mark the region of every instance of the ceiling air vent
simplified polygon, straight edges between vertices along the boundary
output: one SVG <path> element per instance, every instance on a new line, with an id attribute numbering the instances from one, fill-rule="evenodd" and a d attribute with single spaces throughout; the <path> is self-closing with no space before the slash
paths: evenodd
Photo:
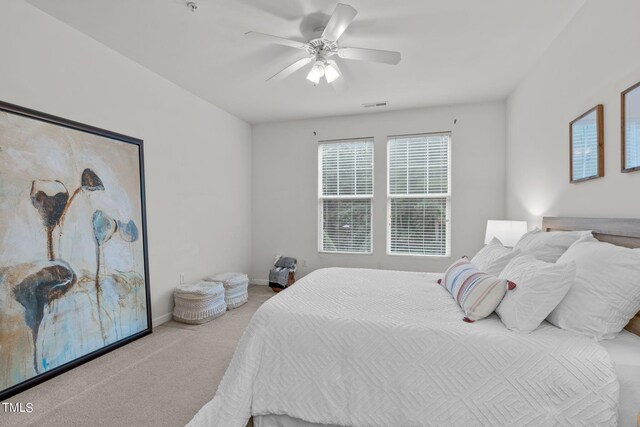
<path id="1" fill-rule="evenodd" d="M 381 101 L 383 102 L 378 102 L 372 103 L 362 104 L 363 108 L 373 108 L 386 107 L 387 105 L 387 101 Z"/>

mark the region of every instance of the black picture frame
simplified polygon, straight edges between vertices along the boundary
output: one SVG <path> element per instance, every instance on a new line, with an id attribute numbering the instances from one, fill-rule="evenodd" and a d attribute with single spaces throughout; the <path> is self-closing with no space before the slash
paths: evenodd
<path id="1" fill-rule="evenodd" d="M 144 165 L 144 151 L 143 140 L 74 121 L 5 102 L 0 101 L 0 112 L 3 112 L 90 134 L 134 145 L 138 148 L 138 161 L 140 177 L 141 239 L 143 254 L 144 284 L 146 307 L 146 319 L 147 327 L 138 332 L 118 340 L 96 350 L 32 377 L 0 391 L 0 401 L 3 401 L 19 393 L 101 356 L 123 346 L 152 333 L 152 320 L 148 252 L 145 180 Z M 3 142 L 0 138 L 0 148 Z"/>

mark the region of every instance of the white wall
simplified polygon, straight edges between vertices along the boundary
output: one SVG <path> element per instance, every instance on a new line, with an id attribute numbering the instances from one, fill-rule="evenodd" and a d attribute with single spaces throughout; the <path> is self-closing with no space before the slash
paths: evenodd
<path id="1" fill-rule="evenodd" d="M 584 6 L 548 50 L 539 63 L 508 99 L 507 108 L 507 216 L 512 219 L 528 219 L 531 225 L 539 224 L 543 215 L 556 216 L 639 217 L 640 213 L 640 173 L 620 174 L 620 92 L 640 80 L 640 57 L 639 52 L 640 32 L 640 2 L 636 0 L 622 0 L 610 1 L 588 0 Z M 569 184 L 569 122 L 599 103 L 604 104 L 605 129 L 605 177 L 587 182 Z"/>
<path id="2" fill-rule="evenodd" d="M 298 257 L 300 276 L 318 268 L 330 266 L 360 267 L 405 270 L 442 271 L 451 263 L 451 259 L 386 255 L 386 155 L 387 135 L 448 131 L 452 131 L 452 258 L 475 253 L 483 243 L 486 220 L 504 218 L 504 179 L 505 111 L 503 102 L 492 103 L 411 110 L 257 125 L 253 130 L 253 232 L 252 279 L 265 280 L 277 254 Z M 320 254 L 317 249 L 318 211 L 318 141 L 371 136 L 375 139 L 374 163 L 373 242 L 373 255 Z M 299 265 L 302 259 L 307 261 L 307 267 Z"/>
<path id="3" fill-rule="evenodd" d="M 20 0 L 0 0 L 0 100 L 144 139 L 146 178 L 148 233 L 151 291 L 154 324 L 168 319 L 172 308 L 172 290 L 179 282 L 180 273 L 185 273 L 187 281 L 218 271 L 248 271 L 250 263 L 251 187 L 251 127 L 246 123 L 191 94 L 90 38 Z"/>

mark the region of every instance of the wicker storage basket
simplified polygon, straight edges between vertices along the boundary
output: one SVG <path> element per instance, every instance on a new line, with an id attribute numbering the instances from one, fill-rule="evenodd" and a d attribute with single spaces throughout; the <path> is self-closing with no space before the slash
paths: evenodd
<path id="1" fill-rule="evenodd" d="M 212 276 L 205 279 L 207 281 L 222 282 L 225 290 L 225 300 L 227 304 L 227 308 L 230 310 L 238 307 L 244 304 L 248 301 L 248 286 L 249 280 L 247 275 L 242 273 L 235 273 L 223 273 Z"/>
<path id="2" fill-rule="evenodd" d="M 225 313 L 227 309 L 227 305 L 225 299 L 225 290 L 222 282 L 203 281 L 197 283 L 180 285 L 174 292 L 174 297 L 175 305 L 173 315 L 174 320 L 184 323 L 193 324 L 200 324 L 208 322 Z"/>

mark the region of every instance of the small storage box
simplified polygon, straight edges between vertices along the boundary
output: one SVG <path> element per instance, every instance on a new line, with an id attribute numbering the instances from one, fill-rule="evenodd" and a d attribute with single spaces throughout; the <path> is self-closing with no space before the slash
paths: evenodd
<path id="1" fill-rule="evenodd" d="M 174 320 L 184 323 L 193 324 L 200 324 L 208 322 L 225 313 L 227 309 L 227 305 L 225 299 L 225 289 L 222 282 L 202 281 L 197 283 L 187 284 L 180 285 L 174 292 L 175 305 L 173 315 Z"/>
<path id="2" fill-rule="evenodd" d="M 208 281 L 222 282 L 225 290 L 225 301 L 229 310 L 236 308 L 244 304 L 248 301 L 248 286 L 249 280 L 247 275 L 242 273 L 220 273 L 204 279 Z"/>

